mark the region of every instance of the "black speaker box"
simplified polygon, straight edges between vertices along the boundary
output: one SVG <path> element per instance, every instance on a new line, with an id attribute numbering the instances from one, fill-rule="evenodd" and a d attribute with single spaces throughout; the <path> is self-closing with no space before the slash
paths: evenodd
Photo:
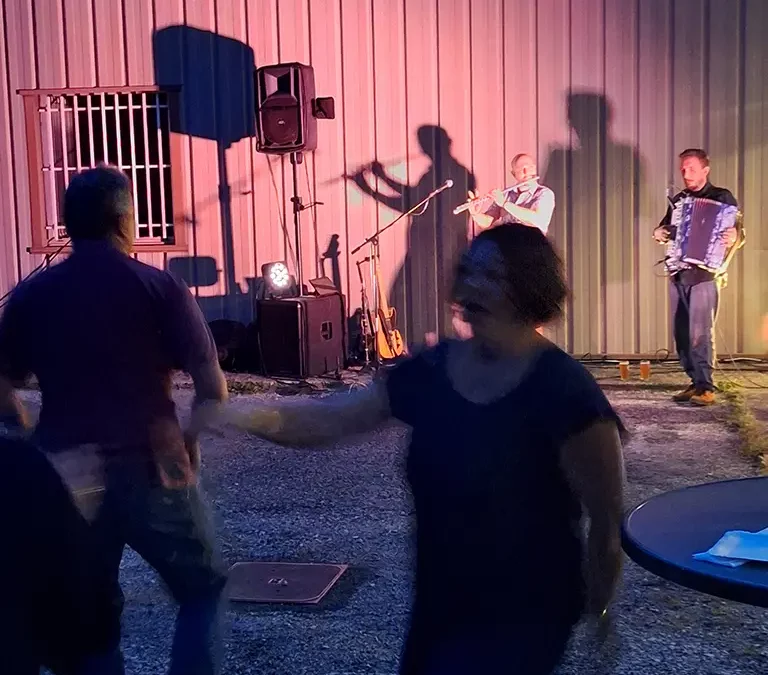
<path id="1" fill-rule="evenodd" d="M 312 296 L 286 299 L 260 300 L 257 305 L 257 320 L 262 369 L 265 375 L 303 378 L 323 375 L 345 367 L 344 300 L 341 294 L 323 296 Z"/>
<path id="2" fill-rule="evenodd" d="M 317 146 L 317 121 L 313 114 L 313 101 L 315 97 L 315 85 L 313 67 L 298 63 L 286 63 L 261 67 L 256 70 L 255 85 L 257 136 L 257 150 L 264 153 L 281 154 L 302 151 L 314 151 Z"/>

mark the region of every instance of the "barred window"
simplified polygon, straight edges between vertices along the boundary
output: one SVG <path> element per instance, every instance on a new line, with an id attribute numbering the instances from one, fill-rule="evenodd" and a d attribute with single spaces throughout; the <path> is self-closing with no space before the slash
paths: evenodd
<path id="1" fill-rule="evenodd" d="M 183 221 L 173 203 L 181 200 L 180 172 L 181 146 L 179 135 L 173 132 L 177 101 L 176 92 L 147 87 L 56 90 L 24 90 L 19 92 L 24 96 L 32 215 L 32 252 L 42 253 L 59 248 L 66 239 L 62 213 L 63 195 L 70 180 L 77 171 L 104 163 L 119 167 L 131 179 L 136 217 L 135 249 L 140 250 L 187 250 Z"/>

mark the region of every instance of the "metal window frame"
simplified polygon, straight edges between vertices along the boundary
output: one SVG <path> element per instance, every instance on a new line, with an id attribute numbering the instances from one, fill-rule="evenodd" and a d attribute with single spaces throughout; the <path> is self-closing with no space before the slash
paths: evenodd
<path id="1" fill-rule="evenodd" d="M 172 130 L 180 128 L 180 86 L 149 86 L 89 87 L 50 89 L 20 89 L 16 91 L 23 99 L 30 200 L 31 230 L 31 246 L 26 250 L 33 254 L 48 254 L 62 250 L 62 244 L 48 241 L 46 231 L 46 198 L 43 171 L 43 136 L 39 116 L 41 97 L 116 94 L 126 94 L 130 99 L 132 94 L 164 93 L 167 97 L 168 105 L 171 188 L 170 194 L 173 208 L 172 218 L 174 243 L 163 243 L 154 239 L 145 242 L 136 237 L 133 247 L 134 253 L 165 252 L 189 252 L 188 224 L 184 209 L 184 182 L 183 163 L 184 141 L 182 134 Z M 74 126 L 78 128 L 77 119 Z"/>

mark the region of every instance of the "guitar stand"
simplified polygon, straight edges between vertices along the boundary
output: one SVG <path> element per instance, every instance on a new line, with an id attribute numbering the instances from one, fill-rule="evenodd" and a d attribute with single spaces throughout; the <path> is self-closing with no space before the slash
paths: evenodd
<path id="1" fill-rule="evenodd" d="M 356 262 L 359 277 L 361 284 L 361 331 L 364 355 L 364 364 L 359 373 L 375 372 L 380 364 L 376 350 L 375 341 L 375 333 L 373 326 L 370 310 L 367 297 L 367 292 L 363 274 L 361 268 L 361 264 L 372 260 L 370 256 Z M 373 358 L 370 357 L 372 352 Z"/>

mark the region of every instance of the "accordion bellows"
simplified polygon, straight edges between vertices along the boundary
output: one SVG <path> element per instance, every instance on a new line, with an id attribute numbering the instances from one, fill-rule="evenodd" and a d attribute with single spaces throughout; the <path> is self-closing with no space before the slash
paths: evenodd
<path id="1" fill-rule="evenodd" d="M 702 268 L 714 273 L 721 272 L 727 263 L 727 257 L 731 247 L 724 240 L 722 236 L 726 230 L 736 226 L 739 212 L 738 207 L 703 198 L 686 197 L 678 201 L 673 210 L 670 224 L 676 228 L 676 237 L 669 243 L 666 262 L 667 269 L 672 273 L 695 266 Z"/>

